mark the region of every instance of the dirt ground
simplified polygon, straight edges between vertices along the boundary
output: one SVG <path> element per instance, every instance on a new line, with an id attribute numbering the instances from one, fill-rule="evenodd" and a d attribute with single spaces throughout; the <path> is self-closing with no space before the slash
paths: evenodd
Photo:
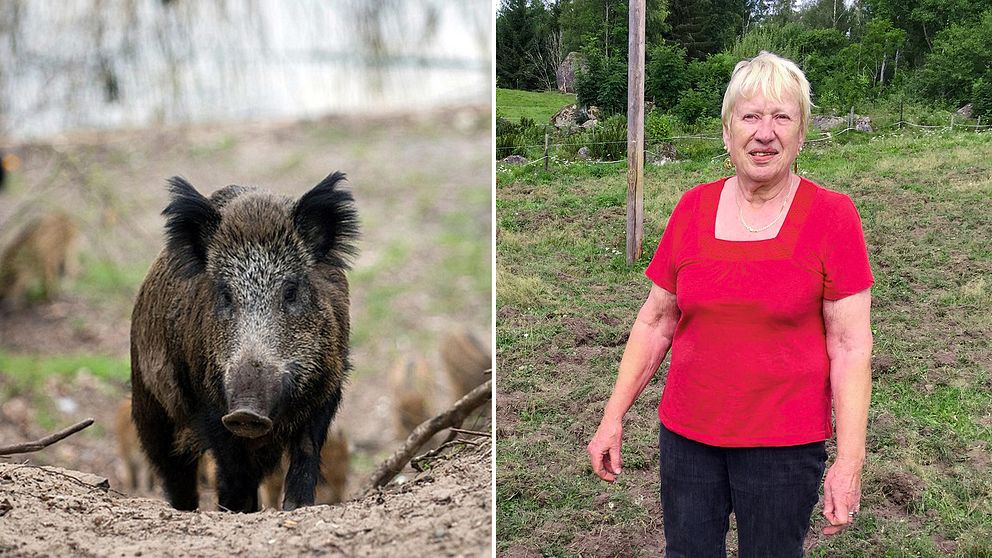
<path id="1" fill-rule="evenodd" d="M 0 459 L 0 555 L 27 556 L 83 555 L 90 556 L 182 555 L 192 556 L 336 554 L 360 556 L 420 555 L 489 556 L 491 544 L 491 441 L 447 449 L 424 474 L 408 470 L 384 492 L 364 498 L 356 493 L 365 476 L 400 445 L 388 379 L 394 361 L 412 355 L 424 356 L 434 369 L 433 411 L 443 410 L 454 400 L 436 349 L 444 333 L 464 327 L 489 344 L 491 336 L 490 238 L 490 109 L 464 107 L 426 114 L 371 120 L 336 118 L 308 122 L 201 126 L 179 129 L 78 134 L 42 143 L 0 143 L 5 151 L 18 154 L 22 166 L 0 196 L 0 247 L 31 217 L 56 209 L 69 213 L 80 228 L 77 269 L 55 301 L 0 315 L 0 352 L 44 358 L 82 354 L 127 359 L 130 308 L 144 272 L 161 247 L 166 177 L 181 174 L 205 194 L 230 183 L 261 186 L 296 198 L 335 169 L 347 172 L 361 218 L 360 254 L 351 273 L 353 373 L 334 426 L 346 434 L 351 452 L 347 502 L 284 513 L 269 510 L 244 516 L 210 511 L 183 514 L 170 508 L 157 489 L 129 492 L 122 482 L 111 417 L 130 389 L 125 380 L 103 378 L 85 369 L 45 378 L 28 388 L 12 371 L 0 370 L 0 446 L 31 440 L 87 417 L 96 418 L 95 426 L 39 452 Z M 72 471 L 107 479 L 110 488 L 100 488 Z M 488 419 L 466 422 L 464 428 L 489 431 Z M 214 509 L 209 492 L 201 498 L 201 510 Z"/>

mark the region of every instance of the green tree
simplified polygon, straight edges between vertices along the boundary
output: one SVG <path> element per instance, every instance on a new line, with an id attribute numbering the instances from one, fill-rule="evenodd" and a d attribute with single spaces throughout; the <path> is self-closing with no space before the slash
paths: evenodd
<path id="1" fill-rule="evenodd" d="M 802 7 L 798 14 L 799 22 L 809 27 L 823 29 L 834 29 L 844 32 L 849 32 L 851 25 L 851 13 L 843 0 L 816 0 Z"/>
<path id="2" fill-rule="evenodd" d="M 992 9 L 992 0 L 864 0 L 867 11 L 871 17 L 889 19 L 896 28 L 903 29 L 906 33 L 906 60 L 915 67 L 920 65 L 925 57 L 935 48 L 935 41 L 940 32 L 954 24 L 967 25 L 977 21 L 983 12 Z"/>
<path id="3" fill-rule="evenodd" d="M 973 83 L 984 76 L 992 64 L 992 11 L 988 11 L 975 23 L 968 25 L 955 24 L 949 27 L 937 35 L 934 39 L 933 51 L 927 56 L 925 64 L 916 77 L 922 93 L 930 98 L 942 100 L 958 106 L 969 101 L 973 90 Z"/>
<path id="4" fill-rule="evenodd" d="M 626 60 L 628 48 L 628 0 L 562 0 L 559 4 L 561 12 L 560 21 L 564 52 L 578 51 L 588 48 L 590 38 L 605 58 L 621 57 Z M 659 41 L 662 33 L 667 27 L 666 21 L 667 13 L 665 0 L 646 0 L 646 43 L 651 46 Z"/>
<path id="5" fill-rule="evenodd" d="M 528 0 L 502 0 L 496 23 L 496 64 L 497 86 L 516 89 L 532 89 L 536 87 L 536 69 L 525 61 L 525 53 L 533 51 L 538 48 L 539 42 L 535 17 L 535 11 Z"/>
<path id="6" fill-rule="evenodd" d="M 560 30 L 558 26 L 558 9 L 556 4 L 545 5 L 541 0 L 502 0 L 497 14 L 496 29 L 496 62 L 497 86 L 517 89 L 542 90 L 553 88 L 555 81 L 555 72 L 561 60 Z"/>
<path id="7" fill-rule="evenodd" d="M 689 0 L 672 3 L 668 20 L 672 29 L 666 34 L 666 38 L 681 45 L 686 49 L 687 55 L 690 59 L 698 60 L 722 50 L 731 44 L 743 29 L 745 20 L 749 18 L 750 4 L 744 0 Z"/>
<path id="8" fill-rule="evenodd" d="M 675 106 L 679 99 L 680 95 L 689 86 L 689 78 L 686 60 L 686 52 L 684 48 L 674 43 L 662 42 L 652 47 L 646 56 L 645 79 L 645 97 L 654 101 L 659 109 L 666 111 Z"/>

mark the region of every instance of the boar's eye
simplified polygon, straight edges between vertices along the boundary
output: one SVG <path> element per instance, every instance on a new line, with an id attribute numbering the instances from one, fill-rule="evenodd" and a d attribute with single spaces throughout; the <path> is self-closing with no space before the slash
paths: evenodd
<path id="1" fill-rule="evenodd" d="M 300 296 L 300 285 L 298 281 L 294 279 L 289 279 L 283 284 L 282 297 L 283 303 L 290 309 L 295 309 L 299 302 Z"/>
<path id="2" fill-rule="evenodd" d="M 218 287 L 217 294 L 218 310 L 221 315 L 229 316 L 233 310 L 234 304 L 233 295 L 229 286 L 222 282 Z"/>

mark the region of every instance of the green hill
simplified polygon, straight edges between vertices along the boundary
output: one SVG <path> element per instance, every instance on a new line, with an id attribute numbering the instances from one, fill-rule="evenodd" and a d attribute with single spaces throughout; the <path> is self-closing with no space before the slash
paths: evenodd
<path id="1" fill-rule="evenodd" d="M 572 94 L 565 94 L 551 91 L 547 92 L 535 92 L 496 88 L 496 104 L 498 116 L 517 122 L 522 118 L 529 118 L 540 124 L 547 124 L 551 118 L 563 107 L 576 102 L 576 96 Z"/>

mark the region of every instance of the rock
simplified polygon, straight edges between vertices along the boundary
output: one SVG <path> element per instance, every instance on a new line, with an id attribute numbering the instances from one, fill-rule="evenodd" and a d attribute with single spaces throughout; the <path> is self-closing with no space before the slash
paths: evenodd
<path id="1" fill-rule="evenodd" d="M 812 120 L 812 125 L 819 130 L 826 131 L 834 129 L 841 126 L 846 125 L 847 119 L 843 117 L 833 116 L 814 116 Z"/>
<path id="2" fill-rule="evenodd" d="M 973 111 L 971 102 L 956 110 L 956 115 L 966 118 L 972 118 Z"/>
<path id="3" fill-rule="evenodd" d="M 675 160 L 677 155 L 677 150 L 673 144 L 667 142 L 663 142 L 659 144 L 652 150 L 647 151 L 646 156 L 646 163 L 659 166 L 664 165 Z"/>
<path id="4" fill-rule="evenodd" d="M 550 123 L 559 129 L 572 127 L 577 125 L 577 108 L 575 104 L 565 106 L 561 109 L 551 118 Z"/>
<path id="5" fill-rule="evenodd" d="M 581 68 L 585 69 L 585 61 L 579 53 L 575 52 L 570 52 L 565 58 L 556 70 L 556 84 L 559 91 L 565 93 L 575 93 L 575 72 L 577 68 Z"/>
<path id="6" fill-rule="evenodd" d="M 591 118 L 587 120 L 580 126 L 583 128 L 587 130 L 589 130 L 595 128 L 598 124 L 598 120 L 594 118 Z"/>
<path id="7" fill-rule="evenodd" d="M 870 117 L 866 116 L 860 116 L 855 121 L 855 129 L 860 132 L 873 132 L 873 130 Z"/>
<path id="8" fill-rule="evenodd" d="M 600 107 L 593 105 L 587 107 L 586 111 L 587 118 L 592 119 L 599 120 L 601 113 Z"/>
<path id="9" fill-rule="evenodd" d="M 525 157 L 518 155 L 510 155 L 499 161 L 499 162 L 509 164 L 525 164 L 529 161 Z"/>
<path id="10" fill-rule="evenodd" d="M 577 157 L 582 160 L 589 160 L 591 157 L 589 148 L 583 145 L 577 152 Z"/>

